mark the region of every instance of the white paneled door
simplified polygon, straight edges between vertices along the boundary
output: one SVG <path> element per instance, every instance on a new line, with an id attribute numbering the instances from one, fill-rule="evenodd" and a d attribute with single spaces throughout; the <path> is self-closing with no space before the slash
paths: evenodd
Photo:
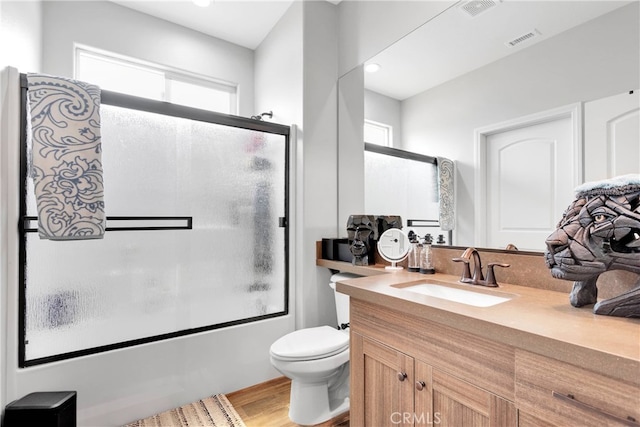
<path id="1" fill-rule="evenodd" d="M 483 232 L 477 233 L 478 245 L 494 248 L 504 248 L 511 243 L 521 250 L 545 250 L 545 240 L 554 230 L 563 213 L 574 197 L 574 188 L 580 182 L 581 170 L 579 139 L 579 116 L 577 108 L 560 113 L 556 112 L 547 116 L 539 115 L 496 126 L 482 134 L 480 146 L 484 159 L 481 169 L 479 185 L 484 186 L 484 191 L 479 192 L 478 209 L 484 210 L 477 218 Z"/>
<path id="2" fill-rule="evenodd" d="M 584 107 L 585 121 L 585 181 L 594 181 L 631 173 L 640 173 L 640 94 L 635 90 L 585 103 Z"/>

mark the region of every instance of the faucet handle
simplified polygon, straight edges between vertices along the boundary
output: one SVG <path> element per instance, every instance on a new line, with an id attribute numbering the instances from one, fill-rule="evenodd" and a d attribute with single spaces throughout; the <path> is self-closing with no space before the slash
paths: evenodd
<path id="1" fill-rule="evenodd" d="M 466 280 L 471 280 L 471 275 L 469 263 L 470 263 L 470 259 L 468 258 L 463 257 L 459 257 L 457 258 L 452 258 L 452 261 L 456 262 L 460 262 L 464 263 L 462 275 L 460 281 L 463 282 Z"/>
<path id="2" fill-rule="evenodd" d="M 485 282 L 485 286 L 490 287 L 496 287 L 499 285 L 498 284 L 495 277 L 494 268 L 496 266 L 505 268 L 510 266 L 510 264 L 500 263 L 496 262 L 492 262 L 487 264 L 487 277 Z"/>

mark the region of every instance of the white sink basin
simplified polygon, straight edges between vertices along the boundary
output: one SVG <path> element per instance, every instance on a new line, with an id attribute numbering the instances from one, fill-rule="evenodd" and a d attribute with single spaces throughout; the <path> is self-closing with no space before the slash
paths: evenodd
<path id="1" fill-rule="evenodd" d="M 510 300 L 512 298 L 477 292 L 430 283 L 426 283 L 405 287 L 400 289 L 446 300 L 473 306 L 478 307 L 490 307 Z"/>

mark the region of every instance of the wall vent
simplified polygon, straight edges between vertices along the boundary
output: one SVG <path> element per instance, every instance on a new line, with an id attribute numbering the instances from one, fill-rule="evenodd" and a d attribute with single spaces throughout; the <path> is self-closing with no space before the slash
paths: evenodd
<path id="1" fill-rule="evenodd" d="M 460 9 L 470 16 L 475 17 L 484 12 L 497 5 L 500 0 L 471 0 L 464 3 L 460 5 Z"/>
<path id="2" fill-rule="evenodd" d="M 515 38 L 509 41 L 505 42 L 506 46 L 513 47 L 520 44 L 537 37 L 541 34 L 540 33 L 537 29 L 533 29 L 535 30 L 530 31 Z"/>

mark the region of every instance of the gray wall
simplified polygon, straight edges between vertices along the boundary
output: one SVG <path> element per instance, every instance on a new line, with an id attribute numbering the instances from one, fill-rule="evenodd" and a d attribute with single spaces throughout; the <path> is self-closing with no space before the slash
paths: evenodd
<path id="1" fill-rule="evenodd" d="M 392 126 L 392 143 L 394 148 L 402 148 L 402 125 L 401 102 L 393 98 L 368 90 L 364 90 L 364 115 L 365 119 L 374 121 Z"/>
<path id="2" fill-rule="evenodd" d="M 0 4 L 0 67 L 11 66 L 27 71 L 36 71 L 41 69 L 41 56 L 42 32 L 41 28 L 42 16 L 42 10 L 40 2 L 34 1 L 8 1 L 2 0 Z"/>
<path id="3" fill-rule="evenodd" d="M 335 213 L 337 208 L 337 182 L 336 178 L 337 148 L 336 134 L 337 122 L 336 90 L 337 78 L 337 8 L 328 2 L 295 2 L 274 29 L 256 51 L 256 111 L 274 110 L 273 121 L 296 124 L 297 130 L 294 147 L 291 189 L 295 203 L 290 207 L 294 220 L 291 229 L 295 244 L 291 252 L 296 269 L 293 275 L 296 327 L 301 328 L 336 323 L 333 294 L 329 286 L 329 270 L 315 267 L 315 242 L 323 237 L 336 235 Z"/>
<path id="4" fill-rule="evenodd" d="M 297 327 L 309 327 L 323 324 L 337 325 L 333 293 L 329 286 L 330 271 L 315 266 L 316 252 L 315 242 L 327 236 L 336 236 L 337 186 L 337 118 L 338 41 L 337 7 L 326 1 L 303 2 L 305 14 L 303 18 L 304 36 L 303 107 L 302 143 L 299 147 L 302 153 L 298 157 L 298 167 L 302 168 L 302 179 L 296 185 L 303 185 L 297 195 L 300 207 L 299 216 L 303 220 L 302 233 L 298 250 L 296 282 L 298 291 L 302 291 L 303 317 L 297 316 Z"/>
<path id="5" fill-rule="evenodd" d="M 423 25 L 454 4 L 455 1 L 354 1 L 341 1 L 338 6 L 339 10 L 338 18 L 340 35 L 339 58 L 340 91 L 339 96 L 339 124 L 338 135 L 339 139 L 338 180 L 339 190 L 337 223 L 339 236 L 346 236 L 346 222 L 350 214 L 364 213 L 364 155 L 363 132 L 364 108 L 364 81 L 361 64 L 418 27 Z M 361 74 L 354 77 L 354 73 Z"/>
<path id="6" fill-rule="evenodd" d="M 8 256 L 13 247 L 9 242 L 9 237 L 15 235 L 15 224 L 8 221 L 9 216 L 17 211 L 17 205 L 10 202 L 15 194 L 9 183 L 14 182 L 15 168 L 11 168 L 9 161 L 10 152 L 9 143 L 18 139 L 19 132 L 17 126 L 8 126 L 9 123 L 16 123 L 18 115 L 17 105 L 19 94 L 15 85 L 10 84 L 10 77 L 17 78 L 16 68 L 29 71 L 39 70 L 41 66 L 42 34 L 41 28 L 42 10 L 40 2 L 0 1 L 0 255 L 0 328 L 0 369 L 0 410 L 15 396 L 7 394 L 7 363 L 8 348 L 7 333 L 9 328 L 15 328 L 16 324 L 9 317 L 7 310 L 9 304 L 8 297 L 8 287 L 16 285 L 14 276 L 16 257 Z M 12 71 L 9 66 L 15 67 Z"/>
<path id="7" fill-rule="evenodd" d="M 454 2 L 344 1 L 337 6 L 321 1 L 315 2 L 295 2 L 263 44 L 253 52 L 106 2 L 69 2 L 65 5 L 43 4 L 47 21 L 40 31 L 39 2 L 18 2 L 22 11 L 29 9 L 14 29 L 26 33 L 16 35 L 25 44 L 10 63 L 2 53 L 0 65 L 13 64 L 21 71 L 41 71 L 72 77 L 72 44 L 74 40 L 103 49 L 241 83 L 241 114 L 245 116 L 273 109 L 275 122 L 296 124 L 300 127 L 294 154 L 296 161 L 292 175 L 296 197 L 291 208 L 295 210 L 295 300 L 298 305 L 295 316 L 296 327 L 333 323 L 333 300 L 327 286 L 330 271 L 315 266 L 315 241 L 342 233 L 346 219 L 337 220 L 338 181 L 337 78 L 386 47 Z M 238 327 L 25 370 L 16 370 L 15 351 L 16 326 L 15 310 L 7 310 L 10 302 L 2 299 L 0 310 L 11 322 L 3 326 L 2 346 L 9 356 L 7 369 L 0 372 L 0 378 L 8 389 L 1 406 L 31 390 L 69 388 L 79 389 L 80 423 L 84 425 L 115 425 L 216 392 L 227 392 L 280 375 L 269 366 L 266 348 L 279 336 L 293 328 L 293 315 L 283 319 L 259 322 L 249 329 Z M 339 142 L 349 152 L 362 152 L 362 77 L 348 97 L 358 93 L 359 105 L 346 139 Z M 19 16 L 5 13 L 8 8 L 4 0 L 0 5 L 3 43 L 7 21 Z M 362 188 L 363 173 L 358 173 L 353 182 Z M 89 23 L 68 19 L 91 16 Z M 11 280 L 14 294 L 18 284 Z M 8 217 L 3 210 L 2 221 Z M 106 30 L 108 36 L 98 36 Z"/>
<path id="8" fill-rule="evenodd" d="M 457 2 L 450 0 L 426 1 L 372 0 L 374 1 L 349 0 L 339 3 L 339 28 L 340 40 L 339 63 L 339 75 L 342 76 L 378 53 Z"/>
<path id="9" fill-rule="evenodd" d="M 364 78 L 361 66 L 340 77 L 338 100 L 338 114 L 339 120 L 338 139 L 339 143 L 338 156 L 338 178 L 339 182 L 338 195 L 338 212 L 337 221 L 339 237 L 347 237 L 347 231 L 346 226 L 349 216 L 353 214 L 365 213 L 364 206 L 364 153 L 363 134 L 364 112 Z"/>

